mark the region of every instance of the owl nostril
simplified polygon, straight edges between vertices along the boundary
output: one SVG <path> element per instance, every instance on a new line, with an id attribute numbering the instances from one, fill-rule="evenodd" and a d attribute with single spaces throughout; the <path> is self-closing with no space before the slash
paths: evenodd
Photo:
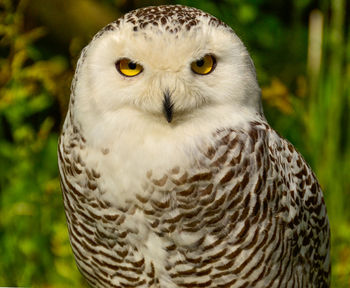
<path id="1" fill-rule="evenodd" d="M 173 108 L 174 104 L 172 103 L 171 98 L 170 92 L 171 91 L 167 90 L 164 92 L 163 107 L 163 111 L 165 115 L 168 122 L 169 124 L 172 120 L 173 116 Z"/>

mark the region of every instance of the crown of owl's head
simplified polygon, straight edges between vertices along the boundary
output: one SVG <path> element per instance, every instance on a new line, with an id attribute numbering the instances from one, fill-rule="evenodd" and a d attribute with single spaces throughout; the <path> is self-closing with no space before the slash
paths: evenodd
<path id="1" fill-rule="evenodd" d="M 77 119 L 90 115 L 109 121 L 126 111 L 131 115 L 166 125 L 170 127 L 197 117 L 205 117 L 207 112 L 220 107 L 231 108 L 224 110 L 257 114 L 261 114 L 260 91 L 256 78 L 255 69 L 247 50 L 231 28 L 216 18 L 198 9 L 177 5 L 148 7 L 132 11 L 107 26 L 97 33 L 89 45 L 83 50 L 72 85 L 71 106 Z"/>

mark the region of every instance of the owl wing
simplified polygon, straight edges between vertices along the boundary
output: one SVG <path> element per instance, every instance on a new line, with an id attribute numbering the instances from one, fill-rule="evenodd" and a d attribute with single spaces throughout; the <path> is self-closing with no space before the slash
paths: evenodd
<path id="1" fill-rule="evenodd" d="M 200 143 L 198 161 L 191 169 L 175 168 L 161 178 L 149 179 L 155 191 L 171 191 L 169 198 L 163 203 L 156 202 L 160 197 L 142 200 L 149 205 L 146 216 L 155 224 L 152 229 L 162 237 L 169 235 L 170 240 L 167 269 L 177 285 L 184 287 L 204 286 L 209 287 L 295 287 L 328 287 L 329 280 L 329 226 L 321 189 L 312 171 L 292 145 L 282 138 L 264 122 L 249 123 L 249 129 L 217 129 L 209 145 Z M 159 204 L 152 208 L 152 201 Z"/>
<path id="2" fill-rule="evenodd" d="M 268 201 L 267 205 L 274 214 L 273 220 L 278 222 L 279 227 L 276 231 L 276 235 L 282 232 L 280 240 L 275 249 L 281 244 L 285 253 L 281 259 L 276 259 L 280 263 L 278 278 L 280 282 L 287 273 L 288 267 L 295 270 L 296 280 L 303 287 L 307 287 L 312 283 L 316 287 L 329 287 L 330 265 L 329 253 L 330 241 L 330 232 L 325 203 L 320 186 L 313 172 L 303 158 L 288 141 L 284 139 L 266 123 L 252 123 L 248 135 L 249 143 L 254 156 L 250 158 L 250 164 L 262 178 L 262 192 Z"/>
<path id="3" fill-rule="evenodd" d="M 281 194 L 279 210 L 286 226 L 290 230 L 293 255 L 298 266 L 301 275 L 307 275 L 305 285 L 312 282 L 315 287 L 329 287 L 330 279 L 330 228 L 325 204 L 321 188 L 315 176 L 310 167 L 303 158 L 296 150 L 291 143 L 281 137 L 273 129 L 269 128 L 269 146 L 270 158 L 275 170 L 279 176 L 277 182 L 279 193 Z"/>

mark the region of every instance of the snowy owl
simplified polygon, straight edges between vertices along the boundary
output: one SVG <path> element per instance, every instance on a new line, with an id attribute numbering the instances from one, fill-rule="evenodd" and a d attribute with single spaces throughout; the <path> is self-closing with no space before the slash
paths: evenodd
<path id="1" fill-rule="evenodd" d="M 260 92 L 253 63 L 245 47 L 231 28 L 213 16 L 194 8 L 176 5 L 141 8 L 131 12 L 102 29 L 82 52 L 72 84 L 69 108 L 59 141 L 58 154 L 62 191 L 71 244 L 79 269 L 90 285 L 98 287 L 329 287 L 330 260 L 329 255 L 330 235 L 326 209 L 320 186 L 309 166 L 292 145 L 277 134 L 268 124 L 263 114 Z"/>

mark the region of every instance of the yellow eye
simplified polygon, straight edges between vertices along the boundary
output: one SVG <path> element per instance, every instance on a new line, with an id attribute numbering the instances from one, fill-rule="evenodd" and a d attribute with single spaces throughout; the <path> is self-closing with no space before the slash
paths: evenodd
<path id="1" fill-rule="evenodd" d="M 214 70 L 216 66 L 216 59 L 211 55 L 207 54 L 202 58 L 198 60 L 191 63 L 191 68 L 194 73 L 202 75 L 206 75 L 208 74 Z"/>
<path id="2" fill-rule="evenodd" d="M 135 76 L 139 74 L 143 71 L 143 67 L 140 65 L 136 63 L 131 61 L 130 59 L 124 58 L 119 60 L 116 63 L 116 67 L 119 72 L 120 73 L 124 76 L 131 77 Z"/>

